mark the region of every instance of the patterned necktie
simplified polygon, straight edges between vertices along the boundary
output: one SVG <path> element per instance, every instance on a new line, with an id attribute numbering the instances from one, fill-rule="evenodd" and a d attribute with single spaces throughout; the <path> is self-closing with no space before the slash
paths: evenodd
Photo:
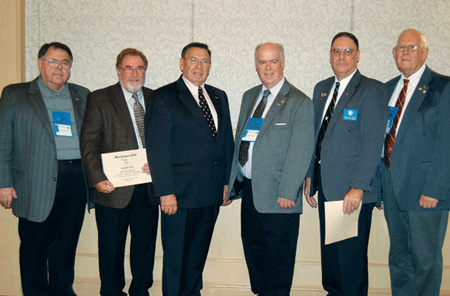
<path id="1" fill-rule="evenodd" d="M 387 169 L 390 169 L 390 159 L 395 142 L 397 129 L 399 120 L 401 116 L 405 101 L 406 97 L 407 89 L 409 81 L 408 79 L 404 79 L 404 86 L 398 98 L 395 106 L 398 110 L 393 121 L 392 126 L 388 135 L 386 135 L 384 149 L 384 158 Z"/>
<path id="2" fill-rule="evenodd" d="M 213 117 L 212 116 L 209 106 L 203 94 L 203 90 L 202 90 L 201 86 L 199 86 L 198 91 L 199 103 L 202 110 L 205 118 L 208 123 L 209 127 L 211 130 L 213 136 L 216 137 L 217 135 L 217 133 Z"/>
<path id="3" fill-rule="evenodd" d="M 263 94 L 263 96 L 260 102 L 254 112 L 252 118 L 261 118 L 264 112 L 265 108 L 267 104 L 268 96 L 270 95 L 270 91 L 269 90 L 265 90 Z M 249 141 L 241 141 L 240 149 L 239 154 L 239 161 L 242 167 L 247 163 L 248 159 L 248 155 L 250 143 Z"/>
<path id="4" fill-rule="evenodd" d="M 319 162 L 321 158 L 321 144 L 324 138 L 327 128 L 335 107 L 339 89 L 340 84 L 341 83 L 337 81 L 334 90 L 332 99 L 328 107 L 322 122 L 321 128 L 319 132 L 316 147 L 316 161 Z"/>
<path id="5" fill-rule="evenodd" d="M 143 146 L 145 149 L 145 141 L 144 122 L 145 112 L 143 108 L 138 99 L 138 95 L 135 93 L 131 96 L 134 98 L 133 109 L 135 117 L 135 120 L 141 140 Z"/>

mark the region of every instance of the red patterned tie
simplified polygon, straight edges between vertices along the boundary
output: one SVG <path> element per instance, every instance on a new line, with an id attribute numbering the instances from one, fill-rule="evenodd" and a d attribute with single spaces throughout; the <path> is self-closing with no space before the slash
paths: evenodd
<path id="1" fill-rule="evenodd" d="M 402 113 L 403 108 L 405 101 L 409 80 L 408 79 L 404 79 L 404 86 L 399 96 L 395 106 L 398 110 L 395 116 L 390 132 L 386 137 L 385 139 L 384 152 L 384 158 L 387 169 L 390 169 L 390 159 L 395 142 L 397 129 L 399 120 Z"/>

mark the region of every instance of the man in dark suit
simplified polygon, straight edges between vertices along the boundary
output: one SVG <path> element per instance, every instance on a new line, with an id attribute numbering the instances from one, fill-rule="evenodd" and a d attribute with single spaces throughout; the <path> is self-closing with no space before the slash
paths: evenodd
<path id="1" fill-rule="evenodd" d="M 368 294 L 368 268 L 367 251 L 373 206 L 378 199 L 378 185 L 374 181 L 382 147 L 385 125 L 382 121 L 388 119 L 387 98 L 382 83 L 364 76 L 357 70 L 360 54 L 357 38 L 352 33 L 342 32 L 333 37 L 330 52 L 330 63 L 335 76 L 320 82 L 315 86 L 313 98 L 315 114 L 316 148 L 306 180 L 305 195 L 308 202 L 312 207 L 319 207 L 321 243 L 322 281 L 323 287 L 331 295 L 360 296 Z M 330 244 L 325 245 L 325 223 L 324 202 L 329 201 L 338 201 L 343 199 L 343 213 L 351 214 L 361 206 L 358 224 L 358 236 Z M 318 204 L 313 196 L 318 190 Z"/>
<path id="2" fill-rule="evenodd" d="M 441 75 L 428 68 L 425 63 L 429 51 L 426 38 L 422 32 L 409 28 L 400 34 L 397 44 L 393 49 L 393 54 L 397 67 L 402 74 L 385 84 L 390 97 L 389 106 L 392 117 L 388 124 L 384 153 L 384 162 L 382 166 L 382 187 L 385 217 L 387 222 L 390 238 L 389 266 L 390 271 L 392 295 L 425 295 L 430 296 L 439 295 L 442 278 L 442 249 L 448 222 L 450 202 L 450 77 Z"/>
<path id="3" fill-rule="evenodd" d="M 39 77 L 30 82 L 10 85 L 4 89 L 0 101 L 0 204 L 7 209 L 12 208 L 13 214 L 19 217 L 20 255 L 20 265 L 23 295 L 75 295 L 73 289 L 75 256 L 78 240 L 84 217 L 87 198 L 87 188 L 80 158 L 79 136 L 81 131 L 88 89 L 75 84 L 68 83 L 73 56 L 68 46 L 58 42 L 43 44 L 38 54 Z"/>
<path id="4" fill-rule="evenodd" d="M 236 146 L 233 159 L 229 186 L 234 187 L 229 192 L 229 199 L 242 197 L 241 218 L 241 232 L 246 261 L 250 277 L 252 292 L 261 295 L 290 295 L 299 229 L 300 214 L 302 210 L 302 184 L 309 166 L 314 145 L 313 104 L 307 96 L 292 85 L 284 78 L 284 49 L 281 44 L 265 43 L 257 46 L 255 50 L 255 67 L 262 84 L 247 91 L 243 96 L 235 140 Z M 256 129 L 257 137 L 249 139 L 248 132 L 257 120 L 261 129 Z"/>
<path id="5" fill-rule="evenodd" d="M 133 48 L 128 48 L 121 51 L 117 57 L 116 66 L 119 83 L 91 93 L 88 98 L 81 139 L 81 147 L 84 165 L 90 186 L 94 188 L 92 196 L 92 200 L 95 204 L 96 221 L 98 230 L 99 264 L 101 283 L 100 294 L 111 296 L 128 295 L 122 291 L 125 285 L 124 263 L 125 247 L 128 227 L 131 233 L 130 264 L 133 278 L 129 290 L 129 295 L 149 295 L 148 291 L 153 282 L 153 270 L 158 218 L 158 207 L 151 202 L 152 188 L 151 183 L 134 185 L 116 188 L 104 173 L 101 154 L 145 148 L 144 129 L 144 107 L 148 100 L 151 90 L 143 86 L 148 62 L 144 54 L 140 51 Z M 149 174 L 148 163 L 142 163 L 143 169 Z"/>
<path id="6" fill-rule="evenodd" d="M 180 68 L 183 74 L 176 82 L 162 87 L 151 94 L 147 108 L 145 124 L 148 159 L 152 176 L 155 197 L 159 198 L 162 212 L 161 221 L 161 235 L 164 253 L 163 262 L 163 295 L 199 295 L 202 288 L 202 274 L 220 204 L 228 204 L 225 200 L 227 194 L 231 160 L 234 147 L 233 143 L 228 101 L 226 93 L 205 83 L 210 71 L 211 63 L 211 53 L 206 44 L 194 42 L 187 45 L 183 48 L 180 60 Z"/>

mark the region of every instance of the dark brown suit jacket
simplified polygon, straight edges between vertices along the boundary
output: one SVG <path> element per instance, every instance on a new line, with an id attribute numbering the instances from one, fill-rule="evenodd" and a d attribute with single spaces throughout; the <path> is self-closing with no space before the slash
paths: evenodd
<path id="1" fill-rule="evenodd" d="M 109 194 L 103 194 L 94 189 L 95 184 L 108 179 L 103 171 L 101 156 L 102 153 L 114 152 L 138 149 L 138 146 L 132 121 L 120 83 L 116 84 L 93 92 L 88 97 L 81 138 L 81 150 L 83 162 L 89 185 L 92 190 L 91 200 L 95 203 L 101 205 L 120 209 L 126 207 L 131 199 L 134 188 L 134 186 L 119 187 Z M 146 105 L 151 91 L 153 90 L 143 87 L 143 93 Z M 152 186 L 150 182 L 148 186 L 150 198 L 152 196 Z"/>

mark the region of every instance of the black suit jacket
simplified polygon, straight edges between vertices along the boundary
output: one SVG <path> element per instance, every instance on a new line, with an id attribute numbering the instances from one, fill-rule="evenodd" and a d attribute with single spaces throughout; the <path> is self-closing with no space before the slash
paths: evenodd
<path id="1" fill-rule="evenodd" d="M 81 138 L 81 149 L 83 162 L 91 189 L 98 183 L 107 179 L 102 166 L 101 154 L 106 153 L 138 149 L 138 146 L 132 121 L 120 83 L 92 92 L 88 97 Z M 135 186 L 118 187 L 112 192 L 108 194 L 101 193 L 93 188 L 91 198 L 94 203 L 114 208 L 123 208 L 129 204 Z M 150 89 L 143 87 L 143 93 L 146 103 L 151 92 Z M 152 193 L 151 183 L 149 186 L 149 193 Z"/>
<path id="2" fill-rule="evenodd" d="M 201 110 L 181 77 L 177 81 L 158 89 L 151 94 L 147 108 L 145 121 L 147 156 L 152 176 L 155 197 L 176 194 L 179 209 L 209 206 L 222 201 L 223 195 L 223 188 L 228 182 L 232 157 L 234 146 L 233 142 L 228 100 L 225 92 L 209 85 L 205 85 L 206 90 L 214 105 L 218 116 L 218 135 L 214 138 Z"/>

